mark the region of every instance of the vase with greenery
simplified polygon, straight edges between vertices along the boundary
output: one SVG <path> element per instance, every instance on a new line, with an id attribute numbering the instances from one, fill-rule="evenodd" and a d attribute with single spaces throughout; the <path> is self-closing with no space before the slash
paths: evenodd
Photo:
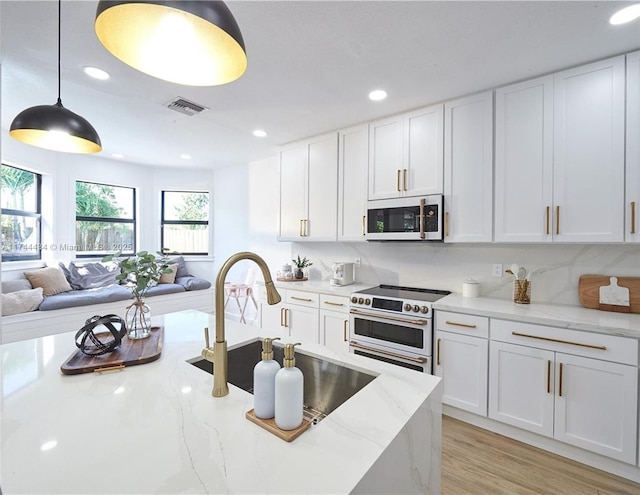
<path id="1" fill-rule="evenodd" d="M 293 259 L 292 261 L 296 267 L 294 274 L 296 279 L 300 279 L 304 278 L 304 274 L 303 269 L 313 265 L 305 256 L 301 259 L 299 255 L 297 255 L 297 259 Z"/>
<path id="2" fill-rule="evenodd" d="M 134 255 L 121 257 L 121 252 L 106 256 L 101 261 L 106 262 L 115 262 L 121 271 L 115 278 L 120 281 L 124 282 L 133 295 L 135 300 L 127 309 L 125 316 L 125 321 L 129 339 L 140 339 L 149 337 L 151 333 L 151 310 L 145 303 L 144 298 L 150 288 L 157 285 L 162 275 L 172 273 L 167 255 L 158 252 L 159 257 L 146 251 L 140 251 Z"/>

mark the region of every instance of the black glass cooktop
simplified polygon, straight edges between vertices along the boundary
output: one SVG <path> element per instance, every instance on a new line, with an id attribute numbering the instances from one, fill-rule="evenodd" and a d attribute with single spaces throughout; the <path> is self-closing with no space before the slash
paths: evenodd
<path id="1" fill-rule="evenodd" d="M 359 291 L 356 293 L 384 297 L 392 297 L 398 299 L 408 299 L 429 302 L 434 302 L 451 293 L 450 291 L 437 290 L 431 289 L 405 287 L 388 285 L 380 285 L 380 286 Z"/>

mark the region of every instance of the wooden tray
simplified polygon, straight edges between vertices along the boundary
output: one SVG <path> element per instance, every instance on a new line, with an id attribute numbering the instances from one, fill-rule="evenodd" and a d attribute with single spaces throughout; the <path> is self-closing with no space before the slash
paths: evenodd
<path id="1" fill-rule="evenodd" d="M 159 359 L 162 351 L 164 336 L 164 329 L 160 326 L 153 327 L 150 337 L 144 339 L 132 340 L 125 336 L 122 340 L 121 346 L 112 352 L 98 356 L 86 356 L 78 349 L 61 365 L 62 374 L 77 374 L 106 371 L 148 363 Z M 104 333 L 110 336 L 109 332 Z"/>
<path id="2" fill-rule="evenodd" d="M 611 276 L 607 275 L 581 275 L 579 282 L 579 296 L 580 302 L 584 307 L 609 311 L 625 312 L 622 308 L 608 305 L 601 305 L 599 298 L 599 290 L 601 286 L 609 286 Z M 625 277 L 619 276 L 617 281 L 618 285 L 629 289 L 629 312 L 634 313 L 640 313 L 640 277 Z"/>
<path id="3" fill-rule="evenodd" d="M 306 281 L 309 279 L 306 277 L 304 277 L 300 279 L 292 278 L 287 278 L 277 277 L 277 281 L 284 282 L 301 282 Z"/>
<path id="4" fill-rule="evenodd" d="M 256 417 L 253 409 L 246 412 L 245 417 L 249 420 L 265 429 L 280 438 L 288 442 L 290 442 L 299 436 L 310 427 L 312 423 L 308 420 L 303 418 L 302 425 L 293 430 L 282 430 L 276 426 L 274 418 L 268 419 L 261 419 Z"/>

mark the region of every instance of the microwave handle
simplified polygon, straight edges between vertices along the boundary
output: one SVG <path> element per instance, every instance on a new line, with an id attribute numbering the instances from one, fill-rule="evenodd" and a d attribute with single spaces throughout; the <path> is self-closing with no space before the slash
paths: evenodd
<path id="1" fill-rule="evenodd" d="M 419 219 L 420 227 L 420 234 L 419 232 L 420 239 L 425 239 L 425 200 L 423 197 L 420 201 Z"/>

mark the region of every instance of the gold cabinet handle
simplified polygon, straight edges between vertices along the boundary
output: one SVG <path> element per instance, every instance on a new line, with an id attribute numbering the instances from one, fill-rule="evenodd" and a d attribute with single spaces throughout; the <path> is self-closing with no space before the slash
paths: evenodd
<path id="1" fill-rule="evenodd" d="M 396 181 L 397 191 L 400 192 L 401 190 L 400 182 L 401 178 L 401 170 L 399 169 L 397 169 L 397 174 Z"/>
<path id="2" fill-rule="evenodd" d="M 310 302 L 314 301 L 312 300 L 314 299 L 302 298 L 295 296 L 291 296 L 291 299 L 297 300 L 299 301 Z"/>
<path id="3" fill-rule="evenodd" d="M 551 360 L 548 360 L 547 363 L 547 393 L 549 394 L 551 390 Z"/>
<path id="4" fill-rule="evenodd" d="M 289 326 L 288 316 L 289 310 L 285 308 L 284 311 L 284 316 L 285 328 L 288 328 Z"/>
<path id="5" fill-rule="evenodd" d="M 407 183 L 407 177 L 408 179 L 407 172 L 408 172 L 407 169 L 403 169 L 403 190 L 406 191 L 408 190 Z"/>
<path id="6" fill-rule="evenodd" d="M 546 208 L 546 235 L 549 235 L 550 233 L 550 208 L 548 205 Z"/>
<path id="7" fill-rule="evenodd" d="M 446 322 L 445 320 L 445 324 L 450 325 L 463 327 L 468 328 L 477 328 L 477 325 L 473 324 L 467 324 L 455 322 L 447 320 Z"/>
<path id="8" fill-rule="evenodd" d="M 308 219 L 304 219 L 303 221 L 304 229 L 304 236 L 308 236 L 309 235 L 308 230 Z"/>
<path id="9" fill-rule="evenodd" d="M 438 338 L 437 341 L 437 366 L 440 366 L 441 362 L 441 338 Z"/>
<path id="10" fill-rule="evenodd" d="M 324 301 L 324 304 L 335 306 L 339 306 L 341 307 L 345 305 L 342 303 L 337 303 L 329 301 Z M 310 300 L 309 300 L 307 301 L 312 301 Z M 293 296 L 292 297 L 293 299 Z"/>
<path id="11" fill-rule="evenodd" d="M 281 308 L 280 311 L 281 312 L 280 317 L 280 323 L 281 327 L 284 327 L 285 325 L 284 318 L 284 314 L 285 308 Z"/>
<path id="12" fill-rule="evenodd" d="M 512 336 L 517 336 L 535 339 L 547 341 L 552 342 L 572 345 L 589 348 L 601 350 L 607 350 L 606 346 L 602 345 L 598 345 L 581 343 L 547 337 L 544 337 L 526 334 L 521 333 L 512 331 Z"/>
<path id="13" fill-rule="evenodd" d="M 344 320 L 343 323 L 343 341 L 346 342 L 347 342 L 348 326 L 348 320 Z"/>
<path id="14" fill-rule="evenodd" d="M 445 234 L 444 232 L 445 237 L 448 237 L 449 235 L 449 213 L 447 212 L 445 212 L 444 221 L 444 226 Z"/>
<path id="15" fill-rule="evenodd" d="M 556 206 L 556 235 L 559 235 L 560 231 L 560 206 Z"/>
<path id="16" fill-rule="evenodd" d="M 559 365 L 559 394 L 558 392 L 559 397 L 562 397 L 562 392 L 563 372 L 563 365 L 561 362 Z"/>
<path id="17" fill-rule="evenodd" d="M 303 219 L 300 219 L 299 224 L 299 235 L 301 238 L 304 234 L 303 233 Z"/>
<path id="18" fill-rule="evenodd" d="M 633 201 L 630 203 L 631 209 L 631 228 L 630 233 L 635 235 L 636 231 L 636 203 L 637 202 Z"/>
<path id="19" fill-rule="evenodd" d="M 362 223 L 361 227 L 362 235 L 365 236 L 366 234 L 365 226 L 366 222 L 366 217 L 364 214 L 362 217 Z"/>

